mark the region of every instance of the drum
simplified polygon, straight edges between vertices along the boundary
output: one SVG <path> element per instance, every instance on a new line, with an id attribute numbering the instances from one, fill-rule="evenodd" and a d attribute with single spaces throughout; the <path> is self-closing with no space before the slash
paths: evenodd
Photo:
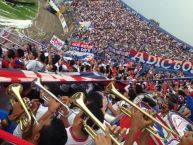
<path id="1" fill-rule="evenodd" d="M 180 136 L 181 138 L 184 134 L 184 132 L 189 131 L 193 131 L 193 122 L 188 119 L 177 112 L 170 111 L 167 117 L 167 118 L 172 129 L 176 130 L 176 131 Z"/>

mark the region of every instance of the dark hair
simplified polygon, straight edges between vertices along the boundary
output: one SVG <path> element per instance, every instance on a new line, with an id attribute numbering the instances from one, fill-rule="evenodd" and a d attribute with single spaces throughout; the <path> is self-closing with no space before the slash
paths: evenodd
<path id="1" fill-rule="evenodd" d="M 35 51 L 33 51 L 32 54 L 34 57 L 35 60 L 38 56 L 38 53 Z"/>
<path id="2" fill-rule="evenodd" d="M 104 119 L 104 115 L 101 109 L 102 108 L 100 108 L 94 104 L 91 104 L 87 105 L 87 107 L 96 118 L 102 123 L 103 123 Z M 89 118 L 87 121 L 87 125 L 92 126 L 92 127 L 94 130 L 98 130 L 99 128 L 96 124 L 95 126 L 96 123 L 92 121 L 93 120 Z M 81 117 L 82 119 L 86 119 L 88 116 L 85 114 L 84 113 Z M 82 130 L 85 135 L 89 135 L 88 134 L 84 128 L 84 125 L 82 129 Z"/>
<path id="3" fill-rule="evenodd" d="M 22 49 L 18 49 L 17 51 L 17 55 L 19 58 L 24 57 L 24 51 Z"/>
<path id="4" fill-rule="evenodd" d="M 102 99 L 103 99 L 101 94 L 99 92 L 95 91 L 90 91 L 92 92 L 89 92 L 85 99 L 85 103 L 88 104 L 93 104 L 97 106 L 99 107 L 97 108 L 102 108 Z"/>
<path id="5" fill-rule="evenodd" d="M 52 64 L 56 64 L 60 59 L 60 55 L 56 54 L 55 54 L 52 60 Z"/>
<path id="6" fill-rule="evenodd" d="M 84 70 L 84 66 L 83 64 L 80 68 L 80 72 L 83 72 Z"/>
<path id="7" fill-rule="evenodd" d="M 71 66 L 75 64 L 75 61 L 74 60 L 70 60 L 70 63 L 69 63 Z"/>
<path id="8" fill-rule="evenodd" d="M 186 96 L 185 92 L 181 90 L 178 90 L 178 94 L 184 97 Z"/>
<path id="9" fill-rule="evenodd" d="M 175 104 L 169 101 L 168 104 L 168 106 L 169 110 L 173 110 L 175 105 Z"/>
<path id="10" fill-rule="evenodd" d="M 105 69 L 102 65 L 99 69 L 99 73 L 100 72 L 104 74 L 105 73 Z"/>
<path id="11" fill-rule="evenodd" d="M 179 101 L 178 95 L 177 97 L 175 94 L 170 93 L 168 96 L 169 100 L 170 101 L 174 103 L 178 103 Z"/>
<path id="12" fill-rule="evenodd" d="M 15 56 L 15 52 L 11 49 L 9 49 L 7 53 L 8 58 L 12 58 L 12 60 Z"/>
<path id="13" fill-rule="evenodd" d="M 40 62 L 45 63 L 45 61 L 46 57 L 45 57 L 44 53 L 41 53 L 39 57 Z"/>
<path id="14" fill-rule="evenodd" d="M 90 66 L 88 65 L 85 66 L 86 71 L 89 71 L 90 70 Z"/>
<path id="15" fill-rule="evenodd" d="M 0 57 L 1 57 L 3 52 L 0 44 Z"/>
<path id="16" fill-rule="evenodd" d="M 141 100 L 145 102 L 146 102 L 149 106 L 153 108 L 154 106 L 155 108 L 156 104 L 151 98 L 145 97 Z"/>
<path id="17" fill-rule="evenodd" d="M 134 89 L 130 88 L 129 91 L 128 96 L 129 96 L 131 101 L 132 101 L 136 98 L 136 94 Z"/>
<path id="18" fill-rule="evenodd" d="M 144 93 L 143 90 L 142 86 L 138 84 L 136 84 L 136 93 L 137 95 L 141 93 Z"/>
<path id="19" fill-rule="evenodd" d="M 63 123 L 60 119 L 54 118 L 52 119 L 54 120 L 52 120 L 50 125 L 48 126 L 44 126 L 40 132 L 40 136 L 39 140 L 38 145 L 62 145 L 66 144 L 68 136 L 67 137 L 67 133 L 65 127 Z"/>

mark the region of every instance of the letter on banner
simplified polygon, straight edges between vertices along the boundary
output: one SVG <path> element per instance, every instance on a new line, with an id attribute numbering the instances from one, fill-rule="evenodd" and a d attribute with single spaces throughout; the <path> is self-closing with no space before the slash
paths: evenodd
<path id="1" fill-rule="evenodd" d="M 143 52 L 137 52 L 137 54 L 135 56 L 131 57 L 132 60 L 137 61 L 144 63 L 145 63 L 144 56 L 143 57 Z"/>
<path id="2" fill-rule="evenodd" d="M 146 63 L 152 65 L 156 63 L 157 58 L 155 56 L 151 55 L 150 56 L 149 54 L 148 59 Z"/>
<path id="3" fill-rule="evenodd" d="M 163 61 L 162 59 L 161 66 L 162 67 L 166 69 L 169 69 L 171 67 L 172 61 L 171 59 L 164 59 Z"/>
<path id="4" fill-rule="evenodd" d="M 174 69 L 176 70 L 180 70 L 182 62 L 183 61 L 179 61 L 175 60 L 173 61 L 174 63 Z"/>
<path id="5" fill-rule="evenodd" d="M 182 65 L 182 70 L 185 71 L 189 71 L 192 67 L 192 63 L 188 61 L 185 61 Z M 188 66 L 187 68 L 185 67 Z"/>
<path id="6" fill-rule="evenodd" d="M 161 64 L 160 63 L 162 59 L 161 57 L 157 57 L 157 63 L 155 65 L 156 67 L 160 67 Z"/>

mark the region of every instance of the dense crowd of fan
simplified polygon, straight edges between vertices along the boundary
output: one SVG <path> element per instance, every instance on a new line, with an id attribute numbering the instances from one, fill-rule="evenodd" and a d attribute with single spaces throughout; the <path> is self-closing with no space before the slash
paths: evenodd
<path id="1" fill-rule="evenodd" d="M 108 133 L 113 133 L 117 135 L 125 141 L 124 145 L 133 145 L 137 133 L 153 123 L 145 117 L 138 111 L 133 111 L 133 115 L 130 119 L 122 115 L 120 108 L 121 104 L 120 100 L 105 92 L 105 84 L 90 83 L 84 84 L 64 84 L 56 83 L 45 86 L 49 90 L 56 96 L 60 96 L 61 101 L 68 106 L 71 102 L 71 110 L 66 110 L 61 104 L 54 100 L 51 96 L 34 85 L 34 83 L 25 85 L 23 95 L 30 99 L 31 104 L 29 105 L 39 123 L 37 124 L 33 122 L 29 125 L 29 129 L 25 132 L 20 129 L 21 125 L 16 122 L 21 117 L 24 112 L 19 101 L 12 102 L 12 110 L 7 107 L 8 98 L 6 94 L 7 84 L 2 83 L 0 86 L 1 93 L 0 98 L 0 128 L 32 143 L 35 145 L 70 145 L 74 144 L 79 145 L 91 145 L 94 143 L 97 145 L 113 145 Z M 153 82 L 149 81 L 138 82 L 138 80 L 143 80 L 160 79 L 182 77 L 185 75 L 181 72 L 176 73 L 162 72 L 158 72 L 153 68 L 150 67 L 144 71 L 142 64 L 131 62 L 125 58 L 120 62 L 120 56 L 112 56 L 112 54 L 106 54 L 104 59 L 78 60 L 64 56 L 64 49 L 60 50 L 55 49 L 49 44 L 41 48 L 37 45 L 27 43 L 21 47 L 14 45 L 9 45 L 10 49 L 5 49 L 6 43 L 0 47 L 0 68 L 20 70 L 27 70 L 35 72 L 55 73 L 72 72 L 92 72 L 96 71 L 101 73 L 107 77 L 114 80 L 121 80 L 116 84 L 121 86 L 123 81 L 127 82 L 124 87 L 118 89 L 125 97 L 137 105 L 146 104 L 150 110 L 160 114 L 161 118 L 169 124 L 168 117 L 169 112 L 174 111 L 182 115 L 185 119 L 189 120 L 190 124 L 186 129 L 185 135 L 179 140 L 173 138 L 164 144 L 171 145 L 190 145 L 193 141 L 192 125 L 193 117 L 193 81 L 176 79 L 178 80 L 166 81 L 162 80 Z M 168 58 L 183 60 L 192 60 L 193 55 L 187 51 L 187 46 L 176 40 L 171 36 L 162 32 L 155 26 L 144 20 L 134 11 L 126 7 L 118 0 L 93 1 L 83 0 L 76 0 L 71 3 L 74 10 L 77 21 L 81 22 L 90 21 L 93 27 L 89 30 L 82 30 L 78 28 L 67 41 L 74 40 L 88 42 L 96 47 L 99 51 L 104 50 L 108 53 L 108 46 L 112 46 L 127 51 L 131 49 L 135 49 L 139 51 L 145 51 L 151 54 Z M 89 110 L 103 123 L 108 124 L 104 135 L 100 134 L 93 140 L 84 129 L 84 122 L 86 115 L 81 111 L 74 108 L 70 99 L 73 94 L 80 91 L 86 94 L 85 103 Z M 147 144 L 150 137 L 149 132 L 145 131 L 141 133 L 141 137 L 138 141 L 139 145 Z M 47 103 L 41 98 L 45 96 L 52 99 Z M 89 119 L 87 122 L 90 126 L 94 126 L 94 122 Z M 130 104 L 124 104 L 128 110 L 132 110 Z M 58 110 L 62 110 L 64 115 L 58 114 Z M 118 121 L 121 127 L 114 124 Z M 130 128 L 129 134 L 126 128 Z M 65 49 L 69 47 L 66 43 Z M 95 129 L 100 129 L 96 126 Z"/>
<path id="2" fill-rule="evenodd" d="M 93 29 L 89 31 L 78 31 L 73 34 L 73 38 L 86 40 L 92 44 L 94 44 L 97 49 L 101 50 L 108 49 L 108 46 L 111 45 L 121 50 L 125 50 L 129 51 L 131 49 L 135 49 L 141 51 L 145 51 L 153 55 L 154 55 L 181 60 L 185 60 L 193 58 L 192 54 L 187 51 L 188 47 L 184 44 L 178 41 L 170 35 L 166 34 L 158 29 L 157 26 L 153 25 L 148 20 L 143 20 L 139 14 L 124 5 L 118 0 L 109 0 L 107 1 L 73 1 L 72 5 L 76 14 L 77 21 L 82 22 L 86 21 L 90 21 L 93 27 Z"/>

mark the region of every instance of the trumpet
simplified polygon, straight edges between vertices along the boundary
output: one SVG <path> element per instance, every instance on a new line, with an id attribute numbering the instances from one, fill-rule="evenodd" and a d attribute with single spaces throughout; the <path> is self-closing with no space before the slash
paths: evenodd
<path id="1" fill-rule="evenodd" d="M 21 84 L 18 84 L 16 83 L 14 84 L 9 85 L 7 89 L 7 93 L 9 96 L 16 97 L 17 101 L 21 104 L 21 106 L 23 109 L 25 113 L 21 115 L 21 116 L 18 121 L 19 121 L 20 126 L 22 131 L 25 132 L 27 132 L 30 127 L 32 123 L 32 117 L 36 123 L 38 123 L 35 117 L 35 116 L 31 110 L 28 104 L 27 105 L 27 101 L 20 96 L 22 95 L 20 95 L 23 90 L 23 88 Z M 13 99 L 10 100 L 12 107 L 13 105 Z"/>
<path id="2" fill-rule="evenodd" d="M 105 127 L 104 126 L 91 112 L 86 106 L 84 103 L 84 99 L 85 97 L 84 93 L 80 92 L 76 93 L 72 96 L 73 103 L 83 111 L 88 117 L 94 121 L 96 125 L 104 131 L 105 131 Z M 88 118 L 85 120 L 84 120 L 83 124 L 84 128 L 88 134 L 93 138 L 91 139 L 95 139 L 95 138 L 97 135 L 96 131 L 91 127 L 88 124 L 87 126 L 87 122 Z M 119 143 L 119 142 L 114 136 L 110 134 L 110 136 L 112 140 L 115 145 L 121 145 L 121 143 Z"/>
<path id="3" fill-rule="evenodd" d="M 110 83 L 106 88 L 105 91 L 108 93 L 113 94 L 117 97 L 123 101 L 127 103 L 138 110 L 155 123 L 161 126 L 165 129 L 168 133 L 166 137 L 161 137 L 155 129 L 151 126 L 146 127 L 145 129 L 150 132 L 150 133 L 158 138 L 158 139 L 162 140 L 166 140 L 172 135 L 170 134 L 177 135 L 173 130 L 166 126 L 164 124 L 157 120 L 152 116 L 144 110 L 142 109 L 138 106 L 132 102 L 119 92 L 116 89 L 113 84 L 114 83 Z M 125 106 L 124 108 L 123 104 L 120 108 L 120 109 L 122 112 L 130 117 L 132 116 L 131 110 L 130 112 Z"/>

